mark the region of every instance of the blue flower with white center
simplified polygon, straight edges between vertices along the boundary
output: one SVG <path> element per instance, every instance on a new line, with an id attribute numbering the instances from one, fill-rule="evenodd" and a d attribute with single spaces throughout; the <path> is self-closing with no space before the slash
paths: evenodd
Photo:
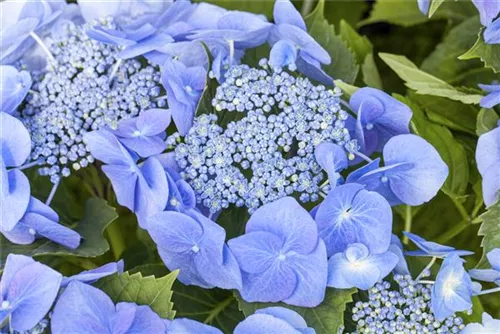
<path id="1" fill-rule="evenodd" d="M 30 185 L 28 180 L 24 173 L 15 167 L 21 167 L 28 157 L 30 153 L 31 145 L 31 141 L 29 133 L 20 121 L 6 113 L 0 111 L 0 171 L 1 189 L 0 194 L 1 228 L 2 232 L 7 231 L 11 231 L 24 215 L 30 201 Z M 15 168 L 6 169 L 11 167 Z"/>
<path id="2" fill-rule="evenodd" d="M 58 294 L 62 278 L 62 275 L 49 267 L 33 260 L 32 258 L 22 255 L 8 254 L 0 283 L 0 291 L 1 295 L 0 306 L 0 323 L 4 324 L 7 320 L 10 329 L 17 331 L 25 331 L 30 330 L 34 327 L 46 316 Z"/>
<path id="3" fill-rule="evenodd" d="M 167 109 L 151 109 L 143 112 L 138 116 L 133 118 L 121 120 L 118 124 L 117 130 L 111 131 L 125 147 L 144 158 L 162 153 L 167 147 L 165 142 L 166 134 L 166 129 L 170 123 L 171 119 L 171 112 Z"/>
<path id="4" fill-rule="evenodd" d="M 500 195 L 500 127 L 498 127 L 480 136 L 478 142 L 476 150 L 476 161 L 478 169 L 483 179 L 482 182 L 483 197 L 485 205 L 489 206 L 495 203 L 498 199 Z"/>
<path id="5" fill-rule="evenodd" d="M 492 108 L 497 105 L 500 104 L 500 85 L 489 85 L 479 84 L 479 87 L 488 93 L 487 95 L 483 97 L 480 101 L 480 106 L 484 108 Z"/>
<path id="6" fill-rule="evenodd" d="M 450 253 L 444 260 L 442 265 L 437 275 L 435 283 L 432 288 L 431 303 L 432 311 L 438 321 L 440 321 L 452 315 L 456 312 L 468 310 L 472 308 L 472 303 L 471 298 L 473 293 L 472 286 L 472 282 L 470 277 L 463 266 L 463 260 L 455 253 Z"/>
<path id="7" fill-rule="evenodd" d="M 474 279 L 482 281 L 493 282 L 500 286 L 500 248 L 495 248 L 487 253 L 486 256 L 492 268 L 490 269 L 473 269 L 469 271 L 469 275 Z"/>
<path id="8" fill-rule="evenodd" d="M 497 16 L 500 12 L 500 4 L 498 1 L 480 0 L 472 0 L 472 2 L 475 6 L 479 12 L 481 24 L 487 28 Z"/>
<path id="9" fill-rule="evenodd" d="M 315 215 L 315 220 L 318 226 L 319 235 L 325 243 L 329 257 L 335 254 L 346 250 L 349 244 L 362 243 L 367 247 L 372 254 L 378 254 L 386 252 L 389 247 L 391 237 L 392 225 L 392 212 L 391 207 L 387 201 L 379 194 L 375 192 L 365 190 L 362 185 L 354 184 L 345 184 L 332 189 L 324 200 L 320 205 Z"/>
<path id="10" fill-rule="evenodd" d="M 410 271 L 409 270 L 408 265 L 404 256 L 403 250 L 403 246 L 400 240 L 396 235 L 392 234 L 391 239 L 391 243 L 390 243 L 388 251 L 392 252 L 394 254 L 398 257 L 398 262 L 395 267 L 394 269 L 394 273 L 398 275 L 410 275 Z"/>
<path id="11" fill-rule="evenodd" d="M 347 179 L 346 183 L 358 183 L 364 185 L 369 190 L 376 191 L 385 197 L 391 205 L 405 204 L 414 206 L 423 204 L 435 196 L 444 183 L 448 175 L 448 168 L 434 147 L 425 140 L 413 134 L 405 134 L 392 137 L 383 148 L 384 167 L 379 167 L 379 158 L 373 161 L 350 174 Z"/>
<path id="12" fill-rule="evenodd" d="M 181 62 L 174 60 L 167 60 L 162 69 L 162 83 L 167 92 L 167 99 L 172 115 L 173 120 L 180 134 L 185 136 L 192 125 L 195 112 L 206 84 L 207 70 L 201 66 L 187 67 Z"/>
<path id="13" fill-rule="evenodd" d="M 168 182 L 162 166 L 156 158 L 150 157 L 138 165 L 136 159 L 135 155 L 126 149 L 109 130 L 103 129 L 87 133 L 84 137 L 85 141 L 94 157 L 106 164 L 101 168 L 111 182 L 117 198 L 118 203 L 128 208 L 136 214 L 141 226 L 145 227 L 147 217 L 152 214 L 163 211 L 167 204 L 169 193 Z"/>
<path id="14" fill-rule="evenodd" d="M 23 216 L 15 225 L 11 230 L 0 229 L 0 231 L 10 242 L 17 244 L 31 244 L 38 238 L 42 237 L 69 248 L 76 249 L 80 244 L 81 238 L 79 234 L 73 230 L 66 227 L 58 223 L 59 219 L 57 213 L 48 206 L 35 198 L 31 196 L 27 209 Z"/>
<path id="15" fill-rule="evenodd" d="M 165 326 L 162 319 L 148 306 L 125 302 L 120 302 L 115 305 L 109 296 L 102 291 L 89 285 L 76 281 L 70 283 L 58 299 L 54 308 L 51 318 L 51 332 L 55 334 L 73 333 L 76 334 L 100 334 L 165 333 Z"/>
<path id="16" fill-rule="evenodd" d="M 241 289 L 241 274 L 234 256 L 225 243 L 225 230 L 220 226 L 206 217 L 195 211 L 191 210 L 185 214 L 173 211 L 163 212 L 148 217 L 148 231 L 157 245 L 161 257 L 166 266 L 171 270 L 180 269 L 178 280 L 187 285 L 195 285 L 207 288 L 218 287 L 226 289 Z"/>
<path id="17" fill-rule="evenodd" d="M 123 260 L 119 260 L 121 261 L 109 263 L 94 269 L 83 271 L 77 274 L 67 277 L 63 277 L 61 284 L 62 288 L 68 286 L 71 282 L 76 281 L 84 283 L 91 284 L 100 279 L 104 277 L 109 276 L 116 273 L 123 273 L 124 268 L 124 264 Z"/>
<path id="18" fill-rule="evenodd" d="M 244 300 L 250 302 L 275 302 L 282 301 L 291 305 L 310 307 L 317 306 L 323 301 L 325 293 L 327 272 L 327 257 L 324 242 L 319 238 L 316 224 L 308 212 L 304 209 L 291 197 L 285 197 L 271 203 L 266 204 L 253 213 L 246 225 L 245 234 L 227 242 L 229 246 L 239 264 L 242 271 L 243 286 L 241 290 L 241 294 Z"/>
<path id="19" fill-rule="evenodd" d="M 166 330 L 165 334 L 196 334 L 200 333 L 207 334 L 223 334 L 220 330 L 216 328 L 190 319 L 184 318 L 177 318 L 173 320 L 163 320 L 165 324 Z"/>
<path id="20" fill-rule="evenodd" d="M 402 233 L 417 246 L 420 250 L 410 251 L 406 252 L 406 255 L 413 256 L 422 256 L 444 258 L 453 253 L 457 254 L 459 256 L 465 256 L 474 254 L 474 252 L 463 250 L 457 250 L 450 246 L 441 245 L 432 241 L 428 241 L 421 237 L 417 235 L 410 232 L 404 232 Z"/>
<path id="21" fill-rule="evenodd" d="M 327 172 L 329 184 L 334 188 L 338 183 L 342 181 L 342 176 L 338 173 L 348 167 L 348 159 L 345 150 L 341 146 L 328 142 L 323 142 L 316 147 L 314 153 L 317 163 Z"/>
<path id="22" fill-rule="evenodd" d="M 13 67 L 0 65 L 0 74 L 1 72 L 0 81 L 0 104 L 2 108 L 1 112 L 5 112 L 9 114 L 12 114 L 25 98 L 32 84 L 31 75 L 25 71 L 18 71 Z"/>
<path id="23" fill-rule="evenodd" d="M 426 15 L 428 14 L 431 1 L 432 0 L 417 0 L 418 7 L 422 14 Z"/>
<path id="24" fill-rule="evenodd" d="M 357 142 L 360 147 L 360 151 L 366 155 L 370 155 L 376 151 L 381 151 L 389 139 L 397 135 L 405 134 L 409 134 L 409 124 L 412 117 L 412 111 L 408 106 L 392 97 L 384 92 L 373 88 L 366 87 L 357 90 L 351 97 L 349 103 L 353 111 L 357 114 L 356 127 L 355 131 Z"/>
<path id="25" fill-rule="evenodd" d="M 328 278 L 327 285 L 335 288 L 344 289 L 355 287 L 363 290 L 367 290 L 375 285 L 379 281 L 386 277 L 395 267 L 398 262 L 398 257 L 393 253 L 388 251 L 383 253 L 375 254 L 370 252 L 366 245 L 359 243 L 353 243 L 347 246 L 344 252 L 334 254 L 328 261 Z"/>
<path id="26" fill-rule="evenodd" d="M 496 319 L 493 319 L 493 317 L 485 312 L 483 312 L 482 317 L 482 323 L 470 323 L 459 333 L 464 334 L 478 334 L 482 333 L 487 334 L 491 334 L 498 333 L 500 326 L 500 320 Z"/>
<path id="27" fill-rule="evenodd" d="M 307 324 L 301 315 L 294 311 L 283 307 L 269 307 L 258 310 L 237 325 L 234 331 L 234 334 L 253 334 L 270 333 L 303 334 L 314 334 L 316 333 L 314 329 L 307 326 Z"/>
<path id="28" fill-rule="evenodd" d="M 332 79 L 325 72 L 321 70 L 321 64 L 330 64 L 331 58 L 324 48 L 320 45 L 307 33 L 307 29 L 305 23 L 300 14 L 289 0 L 276 0 L 274 8 L 274 17 L 276 25 L 273 28 L 270 37 L 270 42 L 272 45 L 269 62 L 272 67 L 283 67 L 287 66 L 292 70 L 297 69 L 303 74 L 324 84 L 332 85 Z"/>

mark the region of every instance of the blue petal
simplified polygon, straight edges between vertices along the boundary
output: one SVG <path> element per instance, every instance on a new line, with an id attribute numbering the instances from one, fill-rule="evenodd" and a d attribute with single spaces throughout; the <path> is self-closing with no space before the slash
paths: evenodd
<path id="1" fill-rule="evenodd" d="M 497 19 L 494 21 L 489 25 L 488 25 L 483 34 L 486 44 L 499 44 L 500 42 L 500 19 Z"/>
<path id="2" fill-rule="evenodd" d="M 203 279 L 213 285 L 223 289 L 241 289 L 242 285 L 241 271 L 233 254 L 229 248 L 224 244 L 222 250 L 223 260 L 221 264 L 214 262 L 214 256 L 202 249 L 198 255 L 196 256 L 194 261 L 197 269 Z"/>
<path id="3" fill-rule="evenodd" d="M 162 33 L 158 33 L 145 39 L 139 41 L 135 44 L 127 46 L 124 50 L 120 51 L 116 56 L 117 58 L 122 59 L 130 59 L 136 57 L 141 56 L 147 53 L 155 50 L 166 44 L 174 41 L 173 38 L 166 34 Z"/>
<path id="4" fill-rule="evenodd" d="M 393 234 L 392 233 L 391 239 L 391 243 L 388 250 L 397 256 L 399 260 L 394 269 L 395 274 L 405 275 L 409 275 L 410 274 L 407 262 L 403 253 L 403 247 L 401 242 L 397 236 Z"/>
<path id="5" fill-rule="evenodd" d="M 220 330 L 216 328 L 193 320 L 185 318 L 176 318 L 168 323 L 166 326 L 166 334 L 195 334 L 199 333 L 208 334 L 223 334 Z"/>
<path id="6" fill-rule="evenodd" d="M 500 271 L 500 248 L 495 248 L 487 253 L 486 255 L 489 262 L 492 267 L 493 268 L 499 271 Z"/>
<path id="7" fill-rule="evenodd" d="M 27 210 L 30 200 L 30 183 L 26 176 L 20 171 L 14 169 L 2 174 L 2 184 L 8 186 L 8 192 L 0 194 L 1 205 L 0 210 L 1 225 L 0 229 L 2 232 L 12 230 L 21 219 Z M 6 173 L 7 180 L 4 179 Z M 6 169 L 0 167 L 3 171 Z"/>
<path id="8" fill-rule="evenodd" d="M 101 167 L 105 174 L 110 180 L 117 198 L 117 202 L 122 205 L 128 208 L 132 211 L 136 211 L 136 193 L 135 191 L 137 183 L 138 177 L 137 172 L 131 171 L 130 167 L 126 166 L 114 165 L 106 165 Z"/>
<path id="9" fill-rule="evenodd" d="M 301 50 L 312 58 L 318 61 L 323 64 L 328 64 L 331 62 L 331 58 L 324 48 L 311 37 L 308 33 L 297 27 L 292 25 L 286 24 L 281 24 L 276 28 L 277 32 L 276 31 L 277 36 L 281 39 L 286 39 L 292 42 L 298 46 Z"/>
<path id="10" fill-rule="evenodd" d="M 10 114 L 12 114 L 21 103 L 27 95 L 32 83 L 31 77 L 29 73 L 25 71 L 18 72 L 13 66 L 0 66 L 0 70 L 2 74 L 0 81 L 0 92 L 2 107 L 1 111 Z"/>
<path id="11" fill-rule="evenodd" d="M 295 65 L 297 57 L 297 50 L 294 44 L 286 40 L 281 40 L 274 44 L 270 53 L 269 64 L 273 67 L 283 67 L 291 65 Z"/>
<path id="12" fill-rule="evenodd" d="M 3 112 L 0 112 L 0 141 L 1 157 L 6 167 L 15 167 L 20 166 L 25 162 L 29 155 L 31 150 L 31 141 L 29 133 L 21 121 Z"/>
<path id="13" fill-rule="evenodd" d="M 254 314 L 267 314 L 273 316 L 277 318 L 285 321 L 291 325 L 295 328 L 300 329 L 307 328 L 307 324 L 301 315 L 294 311 L 283 307 L 268 307 L 266 308 L 257 310 Z"/>
<path id="14" fill-rule="evenodd" d="M 417 0 L 419 9 L 422 13 L 422 14 L 427 15 L 429 10 L 431 0 Z"/>
<path id="15" fill-rule="evenodd" d="M 481 24 L 484 26 L 488 26 L 498 15 L 500 11 L 500 3 L 496 1 L 482 0 L 471 0 L 476 7 L 479 12 Z"/>
<path id="16" fill-rule="evenodd" d="M 316 161 L 323 169 L 327 172 L 329 181 L 332 186 L 335 186 L 340 176 L 338 172 L 348 167 L 348 161 L 345 150 L 341 147 L 335 144 L 327 142 L 321 142 L 316 148 L 314 153 Z"/>
<path id="17" fill-rule="evenodd" d="M 9 241 L 15 244 L 24 245 L 30 244 L 34 242 L 36 238 L 35 239 L 35 235 L 30 233 L 30 227 L 22 223 L 19 223 L 15 225 L 15 226 L 12 230 L 8 231 L 0 231 Z"/>
<path id="18" fill-rule="evenodd" d="M 483 174 L 482 189 L 485 206 L 489 206 L 495 204 L 500 197 L 500 164 L 493 166 L 489 169 Z"/>
<path id="19" fill-rule="evenodd" d="M 492 108 L 497 105 L 500 104 L 500 92 L 498 91 L 494 91 L 496 92 L 492 92 L 485 96 L 480 100 L 480 106 L 484 108 Z"/>
<path id="20" fill-rule="evenodd" d="M 128 312 L 119 312 L 125 308 L 135 308 L 135 315 L 132 322 L 130 326 L 126 331 L 126 333 L 164 333 L 165 329 L 165 326 L 162 320 L 149 306 L 143 305 L 137 305 L 133 303 L 118 303 L 116 306 L 117 315 L 116 318 L 116 324 L 129 320 L 127 318 Z M 114 329 L 112 333 L 122 333 L 118 330 Z"/>
<path id="21" fill-rule="evenodd" d="M 238 324 L 234 330 L 234 334 L 257 334 L 268 333 L 297 334 L 302 333 L 296 329 L 291 325 L 285 321 L 272 315 L 255 313 L 256 314 L 251 315 L 244 320 Z"/>
<path id="22" fill-rule="evenodd" d="M 122 5 L 122 1 L 115 1 L 108 3 L 98 2 L 91 0 L 80 0 L 78 3 L 80 9 L 83 16 L 87 22 L 91 22 L 96 19 L 99 19 L 105 17 L 116 17 L 119 12 L 119 10 Z"/>
<path id="23" fill-rule="evenodd" d="M 499 271 L 492 269 L 473 269 L 468 272 L 471 277 L 472 278 L 476 280 L 488 282 L 494 282 L 498 280 L 500 280 L 500 271 Z"/>
<path id="24" fill-rule="evenodd" d="M 478 142 L 476 150 L 476 160 L 478 169 L 480 173 L 484 176 L 484 175 L 488 169 L 493 168 L 500 169 L 500 127 L 498 127 L 480 136 Z"/>
<path id="25" fill-rule="evenodd" d="M 369 265 L 370 263 L 363 261 L 363 263 L 357 266 L 353 266 L 347 259 L 344 253 L 337 253 L 330 258 L 328 262 L 328 280 L 327 284 L 328 286 L 340 289 L 345 289 L 355 287 L 366 290 L 373 286 L 378 280 L 380 273 L 376 266 Z"/>
<path id="26" fill-rule="evenodd" d="M 289 0 L 281 0 L 275 2 L 273 14 L 275 23 L 279 25 L 282 24 L 289 24 L 297 27 L 305 31 L 307 31 L 306 25 L 301 15 Z"/>
<path id="27" fill-rule="evenodd" d="M 167 147 L 163 136 L 138 136 L 134 138 L 119 138 L 120 142 L 129 149 L 137 153 L 141 157 L 145 158 L 162 153 Z"/>
<path id="28" fill-rule="evenodd" d="M 100 279 L 101 278 L 111 275 L 115 273 L 123 273 L 123 264 L 124 266 L 123 260 L 118 261 L 120 262 L 115 262 L 109 263 L 94 269 L 83 271 L 78 274 L 63 278 L 61 285 L 62 287 L 66 287 L 70 283 L 73 281 L 78 281 L 84 283 L 91 284 Z"/>
<path id="29" fill-rule="evenodd" d="M 35 263 L 35 261 L 30 257 L 24 255 L 20 255 L 11 253 L 7 255 L 7 258 L 5 264 L 3 273 L 1 279 L 0 290 L 3 299 L 6 295 L 9 287 L 17 272 L 23 268 Z"/>
<path id="30" fill-rule="evenodd" d="M 81 237 L 77 232 L 62 225 L 37 213 L 33 213 L 27 212 L 21 220 L 21 224 L 22 223 L 26 225 L 35 230 L 36 233 L 48 239 L 71 249 L 76 249 L 80 244 Z"/>
<path id="31" fill-rule="evenodd" d="M 196 28 L 200 30 L 215 29 L 217 28 L 217 23 L 221 17 L 227 13 L 227 10 L 219 6 L 214 5 L 209 3 L 201 2 L 196 7 L 189 18 L 188 17 L 188 22 Z"/>
<path id="32" fill-rule="evenodd" d="M 126 166 L 128 167 L 135 166 L 135 161 L 127 150 L 121 145 L 116 137 L 108 130 L 102 129 L 103 130 L 89 132 L 84 135 L 83 139 L 86 144 L 95 158 L 107 164 Z"/>

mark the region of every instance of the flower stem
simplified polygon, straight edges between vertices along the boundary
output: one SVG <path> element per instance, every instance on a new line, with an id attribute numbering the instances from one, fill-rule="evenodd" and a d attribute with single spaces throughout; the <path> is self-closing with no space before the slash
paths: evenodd
<path id="1" fill-rule="evenodd" d="M 418 281 L 417 282 L 417 283 L 424 284 L 428 284 L 432 285 L 435 284 L 435 281 L 427 280 L 420 280 Z"/>
<path id="2" fill-rule="evenodd" d="M 411 232 L 412 224 L 412 210 L 411 206 L 407 205 L 406 204 L 405 217 L 405 222 L 404 231 L 409 232 Z M 403 238 L 403 243 L 407 245 L 409 242 L 409 241 L 408 237 L 404 235 Z"/>
<path id="3" fill-rule="evenodd" d="M 208 324 L 212 322 L 214 318 L 216 318 L 225 308 L 229 306 L 234 299 L 234 298 L 233 294 L 221 302 L 212 310 L 208 316 L 204 321 L 205 324 Z"/>
<path id="4" fill-rule="evenodd" d="M 492 293 L 496 292 L 500 292 L 500 287 L 496 287 L 498 288 L 494 288 L 482 291 L 477 294 L 478 295 L 483 295 Z"/>
<path id="5" fill-rule="evenodd" d="M 471 220 L 471 218 L 467 211 L 461 202 L 460 202 L 455 198 L 450 196 L 451 199 L 454 204 L 462 217 L 464 220 L 469 221 Z"/>
<path id="6" fill-rule="evenodd" d="M 112 71 L 110 75 L 108 83 L 111 85 L 111 84 L 123 61 L 123 59 L 118 59 L 118 60 L 115 64 L 112 69 Z"/>
<path id="7" fill-rule="evenodd" d="M 303 3 L 301 11 L 302 16 L 304 17 L 310 13 L 312 11 L 314 0 L 304 0 Z"/>
<path id="8" fill-rule="evenodd" d="M 126 247 L 121 230 L 119 220 L 111 223 L 106 229 L 106 233 L 108 237 L 109 244 L 115 259 L 117 261 L 119 260 L 122 253 L 126 248 Z"/>
<path id="9" fill-rule="evenodd" d="M 38 160 L 28 163 L 16 168 L 16 169 L 21 170 L 27 169 L 32 167 L 35 166 L 39 165 L 42 162 L 39 160 Z"/>
<path id="10" fill-rule="evenodd" d="M 420 274 L 416 277 L 415 281 L 419 281 L 425 274 L 427 270 L 431 270 L 430 269 L 436 261 L 437 259 L 437 257 L 433 257 L 426 267 L 422 270 Z"/>
<path id="11" fill-rule="evenodd" d="M 57 63 L 56 59 L 54 57 L 46 45 L 40 37 L 33 31 L 31 33 L 30 31 L 30 36 L 36 41 L 46 54 L 51 61 L 55 63 Z"/>
<path id="12" fill-rule="evenodd" d="M 358 151 L 353 151 L 355 152 L 351 152 L 355 155 L 362 158 L 364 160 L 368 162 L 369 163 L 373 161 L 371 158 L 362 153 Z"/>
<path id="13" fill-rule="evenodd" d="M 469 220 L 462 220 L 452 228 L 448 230 L 443 234 L 439 236 L 436 242 L 441 243 L 439 244 L 444 244 L 446 243 L 467 228 L 471 223 Z"/>
<path id="14" fill-rule="evenodd" d="M 52 201 L 54 197 L 58 187 L 60 183 L 60 181 L 59 179 L 53 186 L 45 203 L 48 207 Z"/>

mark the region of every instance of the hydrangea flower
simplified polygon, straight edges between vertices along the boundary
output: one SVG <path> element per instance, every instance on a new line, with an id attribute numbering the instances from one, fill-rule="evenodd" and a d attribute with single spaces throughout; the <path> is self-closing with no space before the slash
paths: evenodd
<path id="1" fill-rule="evenodd" d="M 58 334 L 72 333 L 77 334 L 100 334 L 107 333 L 111 334 L 126 333 L 165 333 L 165 326 L 162 320 L 157 314 L 153 312 L 149 306 L 137 305 L 135 303 L 121 302 L 114 305 L 110 297 L 100 290 L 89 285 L 76 281 L 69 284 L 57 301 L 52 314 L 51 321 L 51 333 Z"/>
<path id="2" fill-rule="evenodd" d="M 472 2 L 475 6 L 479 12 L 481 24 L 487 28 L 497 16 L 500 12 L 500 4 L 498 1 L 482 0 L 472 0 Z"/>
<path id="3" fill-rule="evenodd" d="M 258 334 L 265 333 L 310 334 L 314 334 L 316 333 L 314 329 L 308 326 L 303 317 L 296 312 L 283 307 L 269 307 L 258 310 L 237 325 L 234 331 L 234 334 Z"/>
<path id="4" fill-rule="evenodd" d="M 330 142 L 321 142 L 315 149 L 314 153 L 316 161 L 323 169 L 323 170 L 327 172 L 329 183 L 332 187 L 336 186 L 342 179 L 342 176 L 338 173 L 348 167 L 348 161 L 346 151 L 340 146 Z"/>
<path id="5" fill-rule="evenodd" d="M 414 256 L 426 256 L 433 257 L 444 258 L 453 253 L 457 254 L 459 256 L 465 256 L 474 254 L 474 252 L 463 250 L 457 250 L 450 246 L 441 245 L 432 241 L 428 241 L 421 237 L 417 235 L 406 231 L 402 233 L 407 236 L 419 249 L 414 251 L 407 251 L 405 255 Z"/>
<path id="6" fill-rule="evenodd" d="M 0 310 L 0 324 L 8 321 L 10 328 L 16 331 L 26 331 L 32 329 L 46 316 L 58 294 L 62 278 L 62 275 L 49 267 L 33 260 L 32 258 L 22 255 L 8 254 L 0 284 L 1 299 Z"/>
<path id="7" fill-rule="evenodd" d="M 149 158 L 139 165 L 137 165 L 135 157 L 119 141 L 109 130 L 103 129 L 102 130 L 90 132 L 85 135 L 84 139 L 86 143 L 95 157 L 106 164 L 101 168 L 111 182 L 119 203 L 137 214 L 141 226 L 145 226 L 147 217 L 151 214 L 162 211 L 166 207 L 168 199 L 168 182 L 163 168 L 158 160 L 153 157 Z"/>
<path id="8" fill-rule="evenodd" d="M 409 134 L 409 124 L 412 117 L 412 111 L 408 106 L 392 97 L 384 92 L 373 88 L 365 87 L 357 90 L 351 97 L 349 103 L 352 110 L 356 113 L 357 117 L 355 132 L 361 152 L 367 155 L 371 155 L 374 151 L 381 151 L 388 140 L 397 135 L 405 134 Z"/>
<path id="9" fill-rule="evenodd" d="M 0 65 L 0 74 L 1 72 L 0 81 L 0 104 L 2 109 L 0 112 L 5 112 L 9 114 L 12 114 L 25 98 L 32 84 L 31 75 L 25 71 L 19 71 L 12 66 L 8 66 Z"/>
<path id="10" fill-rule="evenodd" d="M 459 333 L 464 334 L 478 334 L 482 333 L 487 334 L 499 333 L 500 325 L 500 320 L 496 319 L 493 319 L 493 317 L 485 312 L 483 312 L 482 317 L 482 324 L 478 323 L 470 323 Z"/>
<path id="11" fill-rule="evenodd" d="M 148 231 L 157 245 L 161 257 L 166 266 L 171 270 L 180 269 L 178 280 L 187 285 L 195 285 L 207 288 L 218 287 L 228 289 L 241 289 L 241 274 L 237 263 L 232 253 L 225 244 L 225 230 L 219 225 L 195 211 L 191 211 L 185 214 L 173 211 L 157 213 L 148 218 Z"/>
<path id="12" fill-rule="evenodd" d="M 414 206 L 423 204 L 435 196 L 444 183 L 448 175 L 448 168 L 434 147 L 422 138 L 412 134 L 405 134 L 392 137 L 383 148 L 384 167 L 379 167 L 379 159 L 375 160 L 350 174 L 345 182 L 363 184 L 369 190 L 376 191 L 385 197 L 391 205 L 405 204 Z"/>
<path id="13" fill-rule="evenodd" d="M 394 269 L 394 273 L 397 275 L 410 275 L 410 272 L 403 251 L 403 246 L 400 240 L 396 235 L 392 234 L 391 238 L 391 242 L 388 250 L 397 256 L 399 260 Z"/>
<path id="14" fill-rule="evenodd" d="M 479 84 L 479 87 L 488 93 L 487 95 L 483 97 L 480 101 L 480 106 L 484 108 L 492 108 L 497 105 L 500 104 L 500 85 L 493 85 L 495 84 L 489 85 Z"/>
<path id="15" fill-rule="evenodd" d="M 67 277 L 63 277 L 61 284 L 62 288 L 68 286 L 71 282 L 76 281 L 84 283 L 91 284 L 100 279 L 107 276 L 117 273 L 123 273 L 124 268 L 124 264 L 123 260 L 119 260 L 121 261 L 109 263 L 94 269 L 83 271 L 77 274 Z"/>
<path id="16" fill-rule="evenodd" d="M 375 254 L 370 252 L 367 246 L 361 243 L 353 243 L 347 246 L 344 252 L 334 254 L 328 261 L 328 280 L 327 285 L 335 288 L 344 289 L 355 287 L 364 290 L 371 288 L 379 281 L 386 277 L 395 267 L 399 260 L 396 255 L 388 251 L 383 253 Z"/>
<path id="17" fill-rule="evenodd" d="M 500 193 L 500 127 L 498 127 L 480 136 L 478 142 L 476 150 L 476 160 L 478 169 L 483 179 L 482 182 L 483 195 L 484 203 L 488 206 L 494 204 L 499 197 Z"/>
<path id="18" fill-rule="evenodd" d="M 327 258 L 324 242 L 319 238 L 316 224 L 308 212 L 304 209 L 291 197 L 285 197 L 274 202 L 266 204 L 253 213 L 246 225 L 245 234 L 227 242 L 229 246 L 239 264 L 242 271 L 243 286 L 241 292 L 243 299 L 249 302 L 276 302 L 281 301 L 293 305 L 308 307 L 314 307 L 321 303 L 325 294 L 327 271 Z"/>
<path id="19" fill-rule="evenodd" d="M 220 330 L 214 327 L 192 320 L 185 318 L 177 318 L 173 320 L 163 320 L 166 328 L 165 334 L 195 334 L 200 333 L 207 334 L 223 334 Z"/>
<path id="20" fill-rule="evenodd" d="M 387 251 L 390 243 L 392 226 L 392 212 L 391 207 L 387 201 L 379 194 L 375 192 L 365 190 L 363 186 L 358 184 L 347 184 L 331 189 L 324 201 L 320 204 L 315 216 L 315 220 L 318 226 L 319 235 L 325 243 L 327 251 L 329 257 L 336 253 L 345 251 L 349 244 L 358 243 L 362 243 L 368 248 L 371 253 L 378 254 Z"/>
<path id="21" fill-rule="evenodd" d="M 284 67 L 288 66 L 291 70 L 297 69 L 305 75 L 322 83 L 332 85 L 332 79 L 325 72 L 321 70 L 321 64 L 330 64 L 331 58 L 324 48 L 318 43 L 308 34 L 306 25 L 300 14 L 289 0 L 280 0 L 275 2 L 274 11 L 274 19 L 276 24 L 271 31 L 270 41 L 272 45 L 269 62 L 272 67 Z"/>
<path id="22" fill-rule="evenodd" d="M 431 298 L 432 311 L 439 322 L 457 312 L 469 310 L 472 306 L 471 298 L 473 293 L 471 278 L 467 273 L 463 266 L 463 261 L 457 253 L 451 253 L 446 256 L 436 278 L 436 280 L 433 286 Z"/>
<path id="23" fill-rule="evenodd" d="M 490 269 L 473 269 L 469 271 L 469 275 L 474 279 L 482 281 L 493 282 L 500 286 L 500 248 L 495 248 L 487 253 L 486 256 L 492 268 Z"/>
<path id="24" fill-rule="evenodd" d="M 144 158 L 162 153 L 166 148 L 165 139 L 166 135 L 165 131 L 170 123 L 171 117 L 171 112 L 167 109 L 151 109 L 143 112 L 137 117 L 126 119 L 120 121 L 116 130 L 112 131 L 121 143 L 130 150 L 134 151 L 140 156 Z"/>

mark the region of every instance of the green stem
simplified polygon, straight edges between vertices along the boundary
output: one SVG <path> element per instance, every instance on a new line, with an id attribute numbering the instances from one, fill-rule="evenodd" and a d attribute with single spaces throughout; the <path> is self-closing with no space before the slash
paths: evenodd
<path id="1" fill-rule="evenodd" d="M 221 302 L 213 309 L 205 320 L 204 323 L 207 324 L 211 323 L 215 317 L 216 317 L 228 306 L 229 306 L 234 299 L 234 296 L 232 295 L 230 296 Z"/>
<path id="2" fill-rule="evenodd" d="M 85 258 L 73 257 L 67 257 L 67 260 L 73 264 L 85 270 L 90 270 L 96 268 L 96 264 L 90 260 Z"/>
<path id="3" fill-rule="evenodd" d="M 471 218 L 467 211 L 461 202 L 459 202 L 456 198 L 452 197 L 450 197 L 456 207 L 464 220 L 469 221 L 471 220 Z"/>
<path id="4" fill-rule="evenodd" d="M 406 205 L 405 218 L 405 222 L 404 231 L 409 232 L 411 232 L 412 224 L 412 207 L 408 205 Z M 408 245 L 409 241 L 408 237 L 404 236 L 403 237 L 403 243 Z"/>
<path id="5" fill-rule="evenodd" d="M 441 244 L 445 244 L 446 243 L 457 235 L 463 231 L 471 224 L 470 220 L 462 220 L 451 229 L 447 230 L 445 233 L 438 237 L 438 238 L 436 242 Z"/>
<path id="6" fill-rule="evenodd" d="M 302 16 L 304 17 L 306 16 L 312 11 L 314 0 L 304 0 L 303 3 L 301 11 Z"/>
<path id="7" fill-rule="evenodd" d="M 111 249 L 113 254 L 116 261 L 120 259 L 120 256 L 126 247 L 120 227 L 119 221 L 114 221 L 106 228 L 106 232 Z"/>
<path id="8" fill-rule="evenodd" d="M 482 295 L 498 292 L 500 292 L 500 287 L 496 287 L 498 288 L 487 289 L 489 290 L 484 290 L 478 293 L 477 295 Z"/>

